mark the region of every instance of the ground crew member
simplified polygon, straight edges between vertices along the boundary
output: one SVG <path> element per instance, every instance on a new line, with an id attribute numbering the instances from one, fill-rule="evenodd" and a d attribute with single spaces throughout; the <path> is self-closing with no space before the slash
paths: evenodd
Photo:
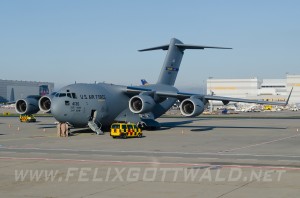
<path id="1" fill-rule="evenodd" d="M 66 123 L 59 123 L 57 126 L 57 136 L 60 137 L 68 137 L 68 124 Z"/>
<path id="2" fill-rule="evenodd" d="M 65 132 L 65 137 L 68 137 L 69 128 L 67 127 L 69 127 L 67 123 L 63 123 L 65 124 L 65 129 L 64 134 Z"/>
<path id="3" fill-rule="evenodd" d="M 57 137 L 62 137 L 61 124 L 62 123 L 58 123 L 57 126 Z"/>
<path id="4" fill-rule="evenodd" d="M 61 137 L 66 137 L 65 133 L 66 129 L 66 124 L 64 123 L 62 123 L 60 128 L 61 130 Z"/>

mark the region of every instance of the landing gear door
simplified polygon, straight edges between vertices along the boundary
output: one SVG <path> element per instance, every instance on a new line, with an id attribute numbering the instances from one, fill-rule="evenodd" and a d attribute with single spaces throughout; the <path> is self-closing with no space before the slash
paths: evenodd
<path id="1" fill-rule="evenodd" d="M 103 99 L 98 101 L 101 107 L 99 113 L 98 117 L 100 117 L 102 119 L 106 117 L 107 115 L 108 117 L 108 109 L 106 104 L 106 100 Z"/>
<path id="2" fill-rule="evenodd" d="M 97 115 L 97 111 L 95 110 L 91 110 L 91 113 L 89 121 L 91 121 L 95 122 Z"/>

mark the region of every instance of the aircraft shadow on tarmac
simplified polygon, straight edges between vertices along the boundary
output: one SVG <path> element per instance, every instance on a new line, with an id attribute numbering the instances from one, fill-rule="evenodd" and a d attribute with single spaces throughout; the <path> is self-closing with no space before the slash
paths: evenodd
<path id="1" fill-rule="evenodd" d="M 91 130 L 92 129 L 86 128 L 71 128 L 73 127 L 70 128 L 71 132 L 71 136 L 75 136 L 79 134 L 87 133 L 88 135 L 88 133 L 91 134 L 91 133 L 94 134 L 96 133 Z M 55 124 L 36 124 L 40 126 L 38 128 L 40 129 L 44 129 L 57 128 L 57 125 Z M 109 132 L 110 129 L 105 129 L 104 132 Z"/>
<path id="2" fill-rule="evenodd" d="M 284 127 L 264 127 L 246 126 L 207 126 L 203 125 L 199 126 L 187 126 L 184 124 L 188 124 L 192 123 L 198 120 L 186 120 L 188 121 L 183 121 L 169 122 L 161 123 L 161 129 L 159 130 L 165 130 L 173 128 L 181 128 L 179 127 L 186 128 L 190 128 L 190 131 L 194 132 L 209 131 L 210 131 L 217 128 L 224 129 L 259 129 L 278 130 L 287 129 Z"/>
<path id="3" fill-rule="evenodd" d="M 285 129 L 287 128 L 275 127 L 259 127 L 243 126 L 238 127 L 240 126 L 197 126 L 197 129 L 191 129 L 192 132 L 207 131 L 212 130 L 217 128 L 226 129 L 263 129 L 280 130 Z"/>
<path id="4" fill-rule="evenodd" d="M 77 129 L 72 129 L 71 127 L 71 131 L 70 135 L 72 136 L 76 136 L 80 134 L 90 134 L 94 135 L 95 134 L 96 136 L 95 132 L 94 132 L 90 129 L 89 128 Z"/>
<path id="5" fill-rule="evenodd" d="M 55 128 L 58 126 L 55 124 L 36 124 L 42 126 L 38 128 L 40 129 L 47 128 Z"/>
<path id="6" fill-rule="evenodd" d="M 211 131 L 218 128 L 223 129 L 263 129 L 274 130 L 278 130 L 287 129 L 284 127 L 265 127 L 245 126 L 207 126 L 203 125 L 199 126 L 186 126 L 186 124 L 190 124 L 196 121 L 204 120 L 208 120 L 207 119 L 203 119 L 201 118 L 199 119 L 187 120 L 183 121 L 167 122 L 160 123 L 161 127 L 157 130 L 159 131 L 168 130 L 176 127 L 177 128 L 189 128 L 191 132 Z M 84 133 L 90 133 L 94 134 L 94 133 L 91 129 L 87 128 L 82 128 L 84 129 L 71 129 L 72 133 L 70 133 L 74 136 Z M 56 124 L 38 124 L 40 129 L 47 128 L 57 128 Z M 109 130 L 107 129 L 103 131 L 105 132 L 109 132 Z"/>
<path id="7" fill-rule="evenodd" d="M 87 128 L 82 128 L 78 129 L 70 128 L 71 132 L 70 134 L 69 132 L 69 136 L 77 136 L 77 135 L 86 133 L 87 134 L 94 134 L 94 133 L 91 129 Z M 55 124 L 37 124 L 40 125 L 39 129 L 56 128 L 57 128 L 57 125 Z"/>

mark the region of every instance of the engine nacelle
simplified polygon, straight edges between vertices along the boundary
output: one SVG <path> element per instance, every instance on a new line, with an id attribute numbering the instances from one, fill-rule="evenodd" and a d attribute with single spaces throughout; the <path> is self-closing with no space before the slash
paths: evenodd
<path id="1" fill-rule="evenodd" d="M 181 102 L 180 106 L 180 110 L 183 115 L 187 117 L 194 117 L 200 115 L 204 110 L 204 104 L 201 100 L 194 98 L 188 98 L 190 99 L 185 99 L 185 100 Z"/>
<path id="2" fill-rule="evenodd" d="M 151 96 L 145 95 L 140 95 L 132 97 L 129 101 L 129 107 L 132 112 L 136 114 L 141 114 L 149 112 L 153 109 L 156 104 L 154 100 Z"/>
<path id="3" fill-rule="evenodd" d="M 28 98 L 21 99 L 16 102 L 16 104 L 15 109 L 18 114 L 26 114 L 28 115 L 37 113 L 39 110 L 38 102 L 38 98 L 30 97 L 26 97 Z"/>
<path id="4" fill-rule="evenodd" d="M 48 96 L 44 96 L 42 97 L 41 97 L 38 103 L 39 108 L 42 112 L 46 113 L 50 113 L 51 105 L 51 98 L 53 97 Z"/>

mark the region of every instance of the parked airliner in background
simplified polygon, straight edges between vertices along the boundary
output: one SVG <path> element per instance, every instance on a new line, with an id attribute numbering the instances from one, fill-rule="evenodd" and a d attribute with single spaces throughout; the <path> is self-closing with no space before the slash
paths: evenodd
<path id="1" fill-rule="evenodd" d="M 194 117 L 201 114 L 209 100 L 215 100 L 222 101 L 225 105 L 232 101 L 239 102 L 263 104 L 278 105 L 287 105 L 291 92 L 285 103 L 281 102 L 273 102 L 216 96 L 214 95 L 208 95 L 179 92 L 174 85 L 185 49 L 203 49 L 207 48 L 224 49 L 232 49 L 230 48 L 191 45 L 183 44 L 180 40 L 173 38 L 169 44 L 141 50 L 138 51 L 160 50 L 158 49 L 167 50 L 167 54 L 158 79 L 157 84 L 150 84 L 139 86 L 123 86 L 103 83 L 93 84 L 72 84 L 64 87 L 52 96 L 43 96 L 39 98 L 27 98 L 16 101 L 16 111 L 20 114 L 32 114 L 36 113 L 40 110 L 44 112 L 51 112 L 55 119 L 61 123 L 68 123 L 74 127 L 85 127 L 89 126 L 94 132 L 101 133 L 101 128 L 108 127 L 114 122 L 120 121 L 137 123 L 147 127 L 159 127 L 159 123 L 154 120 L 164 114 L 177 100 L 181 101 L 180 106 L 180 110 L 183 116 L 190 117 Z"/>

